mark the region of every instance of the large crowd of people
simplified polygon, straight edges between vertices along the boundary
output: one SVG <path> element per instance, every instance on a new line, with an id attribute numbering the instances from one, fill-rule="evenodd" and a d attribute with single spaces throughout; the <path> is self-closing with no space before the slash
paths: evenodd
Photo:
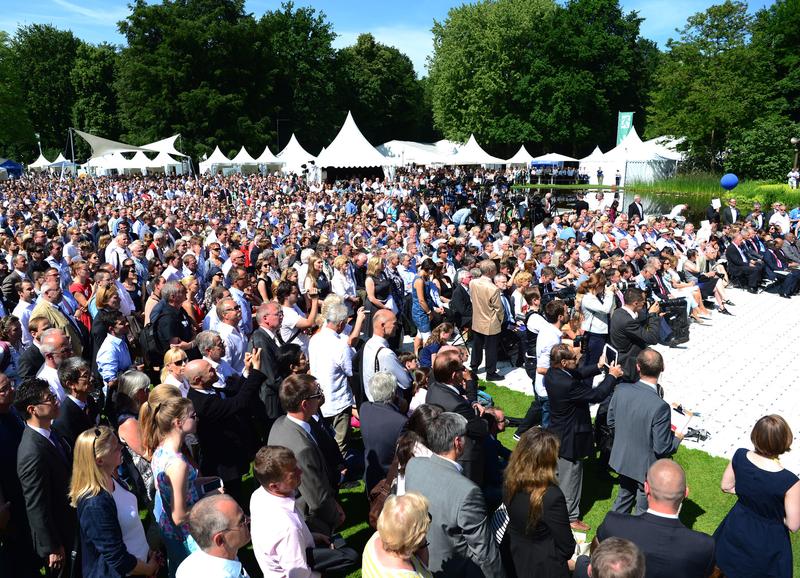
<path id="1" fill-rule="evenodd" d="M 664 360 L 654 346 L 691 347 L 689 325 L 705 325 L 713 315 L 734 315 L 733 288 L 791 298 L 800 280 L 799 210 L 778 203 L 768 215 L 738 211 L 735 198 L 697 227 L 679 217 L 647 216 L 638 196 L 625 208 L 617 194 L 577 197 L 561 208 L 552 195 L 521 195 L 507 188 L 513 173 L 415 168 L 399 171 L 392 181 L 364 178 L 317 184 L 296 175 L 232 175 L 77 178 L 34 174 L 0 184 L 0 574 L 13 577 L 48 576 L 308 577 L 343 573 L 361 566 L 363 576 L 712 576 L 792 576 L 790 533 L 800 528 L 800 483 L 777 459 L 791 446 L 792 433 L 780 415 L 765 416 L 753 426 L 753 450 L 739 449 L 721 480 L 721 488 L 740 497 L 713 537 L 686 528 L 677 518 L 692 475 L 671 460 L 685 434 L 671 428 L 671 410 L 659 382 Z M 615 475 L 619 490 L 611 512 L 597 529 L 590 555 L 576 556 L 575 533 L 592 529 L 581 518 L 585 461 L 598 454 L 601 468 Z M 501 383 L 507 367 L 525 368 L 533 400 L 525 416 L 508 416 L 479 386 L 479 376 Z M 368 519 L 346 519 L 339 490 L 364 479 Z M 365 521 L 376 530 L 361 552 L 347 545 L 338 531 Z M 508 427 L 517 428 L 513 452 L 497 438 Z M 255 562 L 243 566 L 237 553 L 251 543 Z"/>

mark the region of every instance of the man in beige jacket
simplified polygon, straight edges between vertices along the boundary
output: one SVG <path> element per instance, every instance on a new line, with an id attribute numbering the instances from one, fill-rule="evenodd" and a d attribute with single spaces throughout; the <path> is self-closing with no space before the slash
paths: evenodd
<path id="1" fill-rule="evenodd" d="M 490 260 L 484 260 L 479 263 L 481 277 L 472 281 L 469 287 L 473 310 L 472 322 L 473 342 L 471 361 L 471 369 L 475 374 L 482 361 L 484 348 L 486 352 L 486 380 L 491 381 L 499 381 L 505 377 L 497 373 L 497 351 L 504 313 L 499 290 L 493 282 L 493 278 L 497 271 L 495 263 Z"/>

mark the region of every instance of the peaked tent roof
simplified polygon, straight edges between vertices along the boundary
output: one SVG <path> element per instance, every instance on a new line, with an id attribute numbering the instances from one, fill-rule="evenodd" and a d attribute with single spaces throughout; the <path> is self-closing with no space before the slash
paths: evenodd
<path id="1" fill-rule="evenodd" d="M 271 151 L 267 145 L 261 155 L 255 160 L 261 164 L 282 164 L 282 161 L 275 156 Z"/>
<path id="2" fill-rule="evenodd" d="M 152 160 L 148 157 L 142 151 L 138 151 L 130 161 L 128 161 L 128 168 L 144 170 L 148 167 L 155 166 L 159 165 L 154 165 Z"/>
<path id="3" fill-rule="evenodd" d="M 506 161 L 507 164 L 522 164 L 526 165 L 532 161 L 533 159 L 532 155 L 527 151 L 524 145 L 521 146 L 517 153 Z"/>
<path id="4" fill-rule="evenodd" d="M 145 147 L 139 147 L 101 137 L 76 129 L 72 129 L 88 143 L 92 149 L 92 157 L 102 156 L 113 152 L 126 152 L 149 151 L 155 150 Z"/>
<path id="5" fill-rule="evenodd" d="M 376 147 L 379 152 L 388 157 L 392 157 L 397 160 L 399 164 L 407 165 L 413 163 L 420 165 L 445 164 L 449 155 L 453 154 L 456 149 L 451 147 L 446 153 L 441 149 L 448 149 L 446 145 L 441 148 L 436 144 L 418 143 L 418 142 L 398 140 L 392 140 Z"/>
<path id="6" fill-rule="evenodd" d="M 246 150 L 243 145 L 240 150 L 235 157 L 232 158 L 230 162 L 236 165 L 255 165 L 259 162 L 251 156 Z"/>
<path id="7" fill-rule="evenodd" d="M 144 148 L 154 151 L 162 152 L 173 155 L 184 157 L 188 156 L 178 151 L 175 147 L 175 142 L 180 137 L 180 133 L 170 137 L 151 143 L 144 145 Z"/>
<path id="8" fill-rule="evenodd" d="M 72 166 L 76 163 L 65 158 L 61 152 L 58 156 L 50 165 L 50 167 L 59 168 L 65 166 Z"/>
<path id="9" fill-rule="evenodd" d="M 39 157 L 32 163 L 27 167 L 30 168 L 36 169 L 43 168 L 47 168 L 51 163 L 40 153 Z"/>
<path id="10" fill-rule="evenodd" d="M 316 162 L 319 167 L 349 168 L 360 167 L 380 167 L 393 164 L 393 160 L 383 155 L 369 143 L 358 128 L 350 112 L 348 112 L 345 122 L 337 135 L 327 148 L 321 153 Z"/>
<path id="11" fill-rule="evenodd" d="M 615 147 L 604 155 L 604 160 L 614 161 L 621 160 L 628 162 L 642 162 L 662 160 L 681 160 L 681 155 L 656 144 L 643 142 L 634 127 L 623 140 Z"/>
<path id="12" fill-rule="evenodd" d="M 594 150 L 587 156 L 579 160 L 582 162 L 598 162 L 603 160 L 605 155 L 602 151 L 599 146 L 596 146 Z"/>
<path id="13" fill-rule="evenodd" d="M 182 165 L 182 161 L 174 159 L 168 152 L 161 151 L 151 162 L 149 166 L 162 167 L 178 165 Z"/>
<path id="14" fill-rule="evenodd" d="M 497 164 L 505 164 L 506 160 L 487 154 L 480 146 L 472 133 L 467 143 L 447 159 L 447 164 L 454 165 L 474 165 Z"/>
<path id="15" fill-rule="evenodd" d="M 532 161 L 545 162 L 557 163 L 570 162 L 576 162 L 577 159 L 556 153 L 550 153 L 533 158 Z"/>
<path id="16" fill-rule="evenodd" d="M 231 161 L 221 152 L 218 146 L 217 146 L 210 156 L 204 161 L 200 162 L 200 170 L 201 174 L 209 170 L 209 172 L 214 165 L 232 165 Z"/>
<path id="17" fill-rule="evenodd" d="M 283 171 L 288 172 L 301 173 L 302 169 L 301 165 L 306 164 L 312 160 L 316 162 L 316 158 L 305 150 L 298 141 L 293 132 L 289 142 L 283 150 L 278 153 L 277 158 L 284 163 Z"/>

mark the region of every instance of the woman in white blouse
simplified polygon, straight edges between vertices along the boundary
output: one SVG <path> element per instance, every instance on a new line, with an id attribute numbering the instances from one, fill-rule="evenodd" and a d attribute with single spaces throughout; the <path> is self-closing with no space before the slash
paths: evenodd
<path id="1" fill-rule="evenodd" d="M 161 376 L 161 383 L 172 385 L 176 387 L 180 390 L 182 397 L 186 397 L 190 388 L 188 381 L 184 377 L 185 366 L 188 361 L 187 355 L 183 350 L 176 348 L 171 348 L 164 354 L 164 361 Z"/>
<path id="2" fill-rule="evenodd" d="M 360 301 L 357 295 L 355 283 L 352 277 L 348 275 L 349 260 L 345 255 L 340 255 L 335 258 L 333 263 L 334 273 L 332 281 L 332 291 L 343 299 L 350 316 L 357 307 Z"/>
<path id="3" fill-rule="evenodd" d="M 610 319 L 615 304 L 613 292 L 616 288 L 612 285 L 606 286 L 606 276 L 602 273 L 594 273 L 578 287 L 578 293 L 581 297 L 580 302 L 580 309 L 583 316 L 582 328 L 587 340 L 586 352 L 584 356 L 583 365 L 596 365 L 602 355 L 604 346 L 608 343 L 608 338 Z"/>

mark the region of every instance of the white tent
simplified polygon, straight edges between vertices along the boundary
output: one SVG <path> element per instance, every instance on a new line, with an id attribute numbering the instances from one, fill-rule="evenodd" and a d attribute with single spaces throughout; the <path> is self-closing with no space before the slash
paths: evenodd
<path id="1" fill-rule="evenodd" d="M 642 182 L 649 182 L 670 177 L 674 175 L 681 157 L 680 153 L 670 151 L 664 147 L 651 142 L 646 143 L 642 141 L 635 129 L 632 129 L 624 139 L 613 149 L 607 152 L 604 156 L 603 170 L 607 178 L 612 179 L 618 169 L 622 177 L 620 184 Z"/>
<path id="2" fill-rule="evenodd" d="M 144 145 L 143 148 L 153 151 L 157 151 L 160 153 L 165 153 L 169 155 L 174 155 L 182 157 L 188 156 L 178 151 L 175 147 L 175 142 L 180 137 L 180 133 L 170 137 L 151 143 Z"/>
<path id="3" fill-rule="evenodd" d="M 243 145 L 240 150 L 235 157 L 234 157 L 229 161 L 235 165 L 257 165 L 258 161 L 251 156 L 247 151 Z"/>
<path id="4" fill-rule="evenodd" d="M 599 146 L 596 146 L 594 150 L 587 156 L 580 159 L 580 170 L 589 176 L 589 184 L 598 184 L 597 173 L 597 169 L 603 167 L 605 156 Z M 604 167 L 603 170 L 605 172 Z"/>
<path id="5" fill-rule="evenodd" d="M 446 145 L 441 148 L 434 144 L 420 143 L 411 141 L 391 140 L 375 148 L 382 154 L 388 157 L 394 158 L 399 166 L 404 166 L 412 164 L 425 165 L 445 164 L 449 156 L 455 153 L 456 149 L 451 149 L 443 152 L 442 148 L 447 149 Z"/>
<path id="6" fill-rule="evenodd" d="M 278 165 L 283 164 L 281 160 L 276 157 L 271 151 L 267 145 L 263 152 L 256 160 L 259 164 L 272 165 Z"/>
<path id="7" fill-rule="evenodd" d="M 49 161 L 40 153 L 39 157 L 32 163 L 28 165 L 28 169 L 36 171 L 42 171 L 48 168 L 52 163 Z"/>
<path id="8" fill-rule="evenodd" d="M 293 173 L 300 174 L 304 171 L 301 165 L 308 164 L 310 160 L 316 162 L 316 158 L 305 150 L 298 141 L 293 132 L 289 142 L 283 150 L 278 153 L 277 158 L 284 163 L 282 170 L 285 173 Z"/>
<path id="9" fill-rule="evenodd" d="M 383 155 L 370 144 L 358 128 L 350 112 L 348 112 L 345 122 L 335 138 L 318 157 L 316 163 L 321 168 L 331 167 L 337 168 L 385 167 L 395 162 Z"/>
<path id="10" fill-rule="evenodd" d="M 119 152 L 156 151 L 146 147 L 139 147 L 101 137 L 76 129 L 71 129 L 77 134 L 83 138 L 91 147 L 93 157 L 102 156 L 110 153 Z"/>
<path id="11" fill-rule="evenodd" d="M 532 159 L 533 162 L 546 163 L 557 165 L 566 162 L 577 162 L 577 159 L 556 153 L 547 153 L 547 154 L 536 157 Z"/>
<path id="12" fill-rule="evenodd" d="M 505 164 L 505 160 L 490 155 L 483 150 L 475 139 L 474 134 L 471 134 L 468 142 L 455 153 L 447 158 L 447 164 L 452 165 L 484 165 L 495 164 L 500 165 Z"/>
<path id="13" fill-rule="evenodd" d="M 506 164 L 513 165 L 523 165 L 527 166 L 533 159 L 532 155 L 527 151 L 524 145 L 521 146 L 517 153 L 506 161 Z"/>
<path id="14" fill-rule="evenodd" d="M 174 170 L 175 174 L 183 174 L 183 163 L 176 159 L 166 152 L 162 151 L 152 160 L 148 168 L 161 168 L 165 173 L 169 173 Z"/>
<path id="15" fill-rule="evenodd" d="M 50 168 L 56 170 L 65 170 L 68 172 L 75 170 L 76 163 L 65 158 L 61 152 L 58 156 L 49 166 Z"/>
<path id="16" fill-rule="evenodd" d="M 207 172 L 215 173 L 217 168 L 222 167 L 228 167 L 233 164 L 220 150 L 218 146 L 217 146 L 210 157 L 205 160 L 200 162 L 200 174 Z"/>

